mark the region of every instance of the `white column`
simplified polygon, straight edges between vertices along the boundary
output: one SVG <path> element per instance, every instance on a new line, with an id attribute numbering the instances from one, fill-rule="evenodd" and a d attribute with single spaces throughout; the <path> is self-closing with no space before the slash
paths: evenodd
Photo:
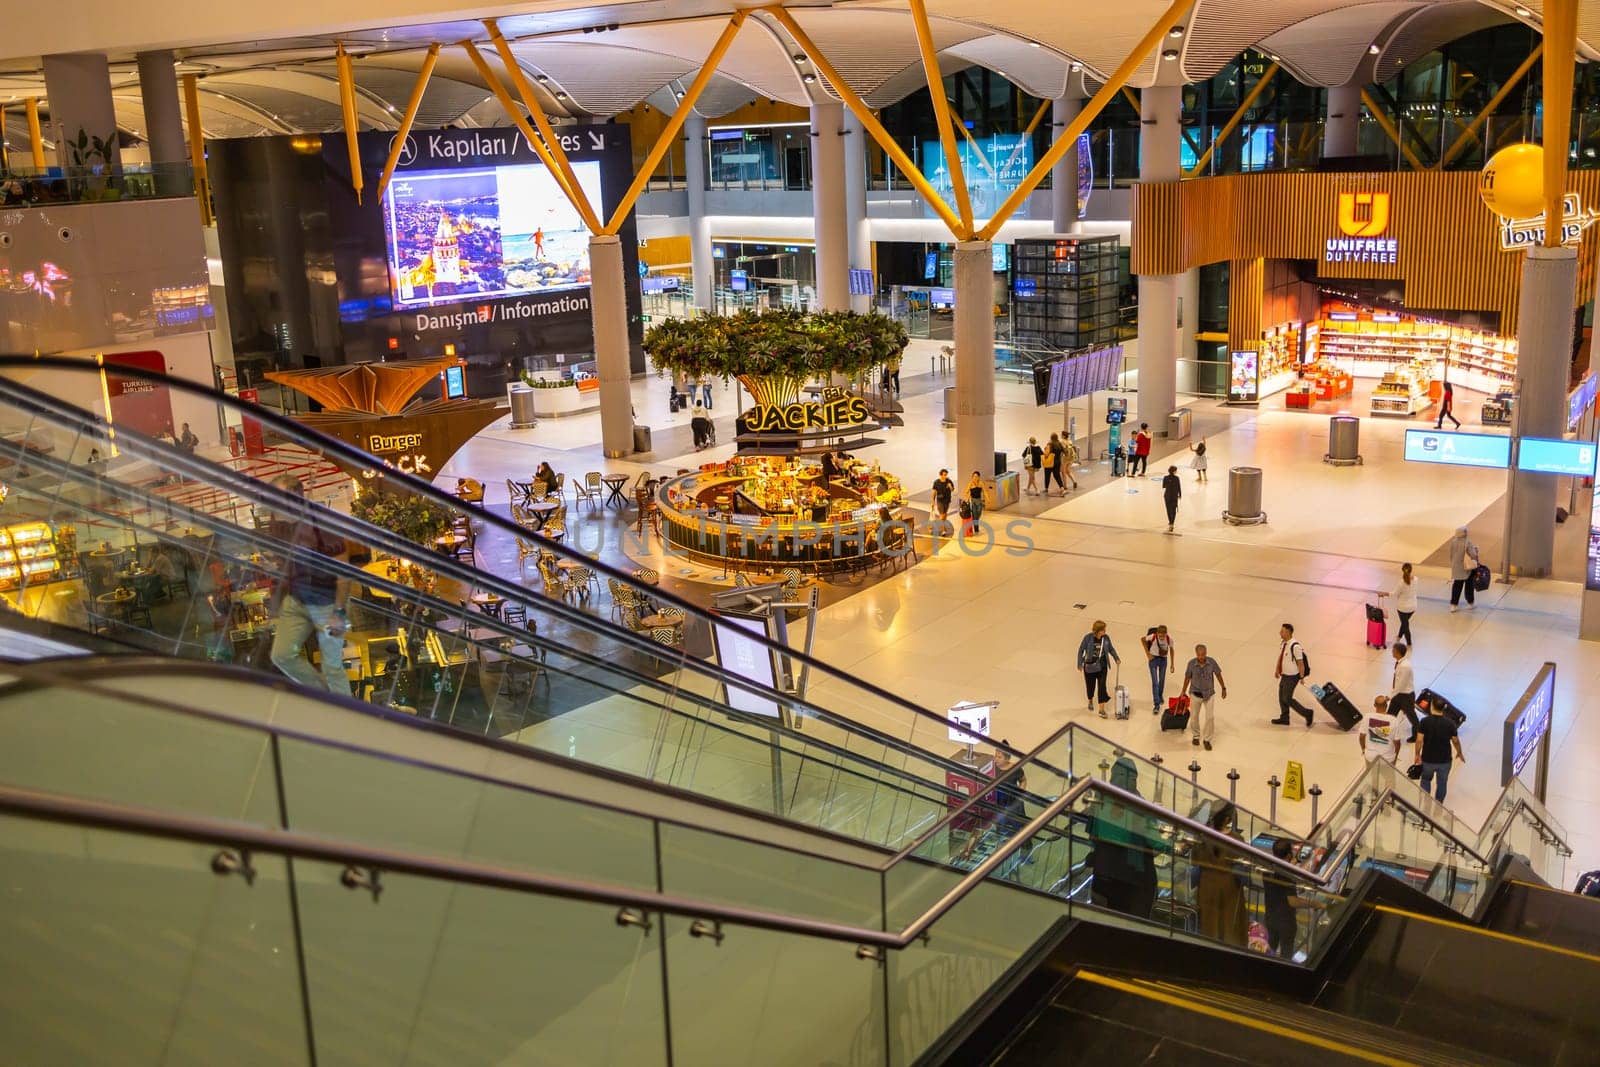
<path id="1" fill-rule="evenodd" d="M 848 244 L 843 135 L 843 105 L 834 101 L 814 100 L 811 105 L 811 151 L 818 305 L 825 310 L 847 310 L 850 306 L 848 287 Z"/>
<path id="2" fill-rule="evenodd" d="M 630 393 L 631 374 L 624 275 L 624 262 L 620 240 L 616 235 L 595 235 L 589 241 L 591 276 L 591 309 L 602 424 L 602 442 L 604 455 L 609 458 L 620 458 L 633 453 L 633 424 Z"/>
<path id="3" fill-rule="evenodd" d="M 957 242 L 954 254 L 955 305 L 954 314 L 954 343 L 956 355 L 956 422 L 957 452 L 955 482 L 962 492 L 974 469 L 987 481 L 993 482 L 995 391 L 992 243 L 974 240 Z"/>
<path id="4" fill-rule="evenodd" d="M 144 134 L 149 144 L 149 158 L 155 169 L 155 184 L 163 192 L 176 192 L 193 185 L 184 174 L 189 158 L 182 121 L 174 55 L 171 51 L 139 52 L 137 62 L 145 125 Z"/>
<path id="5" fill-rule="evenodd" d="M 1327 90 L 1327 112 L 1325 118 L 1323 142 L 1323 158 L 1353 156 L 1358 154 L 1358 131 L 1362 105 L 1360 84 L 1352 83 L 1341 86 L 1331 87 Z"/>
<path id="6" fill-rule="evenodd" d="M 1153 433 L 1165 433 L 1168 416 L 1176 405 L 1176 359 L 1180 341 L 1176 315 L 1182 275 L 1141 275 L 1138 280 L 1139 294 L 1138 323 L 1138 388 L 1137 421 L 1149 424 Z M 1141 90 L 1140 182 L 1168 182 L 1180 179 L 1181 86 L 1157 86 Z"/>
<path id="7" fill-rule="evenodd" d="M 77 165 L 70 145 L 76 143 L 80 130 L 90 138 L 99 137 L 115 145 L 117 130 L 107 56 L 102 53 L 72 53 L 43 56 L 43 66 L 50 123 L 57 130 L 64 167 Z M 85 159 L 81 165 L 88 166 L 107 162 L 114 167 L 120 167 L 120 150 L 112 148 L 109 160 Z"/>
<path id="8" fill-rule="evenodd" d="M 1519 303 L 1517 373 L 1518 396 L 1513 425 L 1518 436 L 1561 438 L 1566 428 L 1568 370 L 1571 358 L 1578 269 L 1577 249 L 1535 247 L 1524 253 Z M 1553 563 L 1557 475 L 1514 473 L 1508 539 L 1509 561 L 1517 575 L 1540 577 L 1549 575 Z"/>
<path id="9" fill-rule="evenodd" d="M 868 135 L 853 112 L 846 111 L 843 117 L 845 134 L 843 147 L 848 241 L 847 259 L 850 269 L 872 269 L 873 263 L 867 208 L 867 191 L 866 156 Z M 873 294 L 854 294 L 849 297 L 851 308 L 859 313 L 872 309 Z"/>
<path id="10" fill-rule="evenodd" d="M 1082 227 L 1078 217 L 1077 193 L 1079 160 L 1075 143 L 1063 156 L 1052 170 L 1052 190 L 1051 194 L 1053 233 L 1078 233 Z M 1081 111 L 1082 99 L 1074 97 L 1065 97 L 1052 101 L 1052 140 L 1059 139 L 1067 126 Z"/>
<path id="11" fill-rule="evenodd" d="M 715 267 L 711 229 L 706 213 L 707 169 L 707 133 L 705 118 L 692 110 L 685 124 L 685 173 L 687 193 L 692 280 L 695 308 L 710 312 L 714 306 Z"/>

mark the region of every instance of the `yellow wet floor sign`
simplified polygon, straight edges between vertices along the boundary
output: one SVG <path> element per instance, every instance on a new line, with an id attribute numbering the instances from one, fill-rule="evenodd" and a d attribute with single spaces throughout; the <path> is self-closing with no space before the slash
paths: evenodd
<path id="1" fill-rule="evenodd" d="M 1286 800 L 1303 801 L 1305 794 L 1303 766 L 1300 762 L 1288 761 L 1282 797 Z"/>

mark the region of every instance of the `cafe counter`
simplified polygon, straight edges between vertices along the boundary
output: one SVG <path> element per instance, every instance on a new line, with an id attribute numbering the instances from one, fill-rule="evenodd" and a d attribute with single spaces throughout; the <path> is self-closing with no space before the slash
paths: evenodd
<path id="1" fill-rule="evenodd" d="M 821 465 L 789 457 L 741 457 L 663 482 L 656 490 L 664 535 L 672 546 L 693 556 L 735 567 L 806 566 L 821 569 L 862 564 L 878 556 L 886 535 L 893 545 L 907 530 L 891 510 L 905 503 L 899 479 L 872 466 L 847 460 L 827 478 Z M 885 531 L 886 514 L 895 531 Z"/>

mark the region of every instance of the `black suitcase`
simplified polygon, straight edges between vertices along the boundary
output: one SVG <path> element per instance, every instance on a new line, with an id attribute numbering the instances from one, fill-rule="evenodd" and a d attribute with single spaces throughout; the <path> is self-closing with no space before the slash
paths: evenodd
<path id="1" fill-rule="evenodd" d="M 1600 898 L 1600 870 L 1585 873 L 1578 878 L 1573 891 L 1579 895 Z"/>
<path id="2" fill-rule="evenodd" d="M 1125 455 L 1120 449 L 1112 453 L 1112 475 L 1119 478 L 1125 474 Z"/>
<path id="3" fill-rule="evenodd" d="M 1313 687 L 1313 692 L 1319 703 L 1330 715 L 1343 731 L 1349 731 L 1362 721 L 1362 714 L 1350 700 L 1330 681 L 1319 687 Z"/>
<path id="4" fill-rule="evenodd" d="M 1460 709 L 1445 697 L 1428 688 L 1424 688 L 1416 697 L 1416 703 L 1419 715 L 1430 713 L 1432 708 L 1436 705 L 1440 708 L 1442 714 L 1459 727 L 1465 720 L 1466 716 Z"/>
<path id="5" fill-rule="evenodd" d="M 1186 696 L 1169 698 L 1169 707 L 1163 710 L 1160 719 L 1160 729 L 1164 732 L 1171 730 L 1183 731 L 1188 728 L 1190 717 L 1190 699 Z"/>

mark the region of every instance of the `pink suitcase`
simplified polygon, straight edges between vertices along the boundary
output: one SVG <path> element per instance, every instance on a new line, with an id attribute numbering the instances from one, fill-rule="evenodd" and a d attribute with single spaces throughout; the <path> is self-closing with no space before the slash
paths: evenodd
<path id="1" fill-rule="evenodd" d="M 1368 604 L 1366 608 L 1366 644 L 1373 648 L 1382 649 L 1387 647 L 1387 626 L 1386 615 L 1381 607 Z"/>

